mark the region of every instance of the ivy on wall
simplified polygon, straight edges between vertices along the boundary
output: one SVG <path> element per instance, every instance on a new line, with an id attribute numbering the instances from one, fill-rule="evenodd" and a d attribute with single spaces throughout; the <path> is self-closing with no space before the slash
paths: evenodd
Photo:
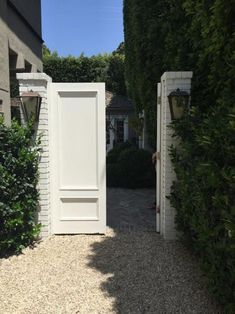
<path id="1" fill-rule="evenodd" d="M 125 45 L 127 87 L 128 93 L 137 105 L 137 111 L 141 112 L 144 108 L 146 114 L 149 137 L 152 146 L 155 147 L 156 140 L 155 137 L 156 131 L 155 127 L 156 123 L 156 107 L 157 85 L 163 72 L 167 70 L 189 69 L 181 64 L 185 62 L 185 54 L 183 57 L 183 52 L 187 49 L 186 40 L 181 36 L 184 31 L 185 23 L 182 7 L 175 2 L 169 1 L 160 1 L 148 0 L 144 1 L 138 0 L 124 0 L 124 23 Z M 183 28 L 178 28 L 179 21 Z M 178 33 L 174 32 L 177 27 Z"/>
<path id="2" fill-rule="evenodd" d="M 203 112 L 197 107 L 193 107 L 190 116 L 173 124 L 174 133 L 180 140 L 180 144 L 177 148 L 171 147 L 172 159 L 177 178 L 173 185 L 170 199 L 173 206 L 176 210 L 176 221 L 178 229 L 183 232 L 182 239 L 193 249 L 200 259 L 202 267 L 208 278 L 210 288 L 217 298 L 226 307 L 226 313 L 235 313 L 235 307 L 235 107 L 218 103 L 208 112 Z"/>
<path id="3" fill-rule="evenodd" d="M 135 102 L 139 112 L 145 109 L 148 120 L 148 130 L 153 147 L 155 147 L 156 95 L 156 85 L 160 80 L 161 75 L 166 71 L 189 70 L 194 72 L 193 91 L 192 95 L 194 103 L 206 109 L 216 100 L 222 97 L 224 100 L 234 96 L 235 74 L 234 66 L 235 58 L 235 38 L 234 34 L 235 6 L 235 0 L 200 0 L 196 1 L 190 0 L 144 0 L 124 0 L 124 24 L 126 67 L 127 89 L 130 96 Z"/>
<path id="4" fill-rule="evenodd" d="M 226 313 L 235 313 L 235 212 L 234 208 L 235 200 L 235 60 L 235 0 L 157 0 L 124 0 L 124 20 L 127 88 L 130 95 L 135 101 L 139 111 L 145 109 L 149 118 L 148 125 L 153 144 L 155 147 L 154 128 L 156 117 L 156 85 L 164 71 L 194 71 L 192 86 L 192 110 L 190 116 L 173 124 L 175 135 L 181 139 L 181 146 L 171 149 L 172 159 L 177 176 L 177 180 L 172 187 L 171 201 L 177 212 L 176 221 L 179 230 L 183 232 L 183 238 L 194 250 L 200 258 L 202 266 L 205 271 L 211 289 L 225 308 Z"/>

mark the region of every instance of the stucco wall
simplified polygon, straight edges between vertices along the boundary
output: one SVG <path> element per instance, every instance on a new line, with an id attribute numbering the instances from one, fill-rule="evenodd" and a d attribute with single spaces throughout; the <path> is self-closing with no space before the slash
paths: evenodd
<path id="1" fill-rule="evenodd" d="M 10 0 L 11 3 L 16 7 L 29 23 L 37 33 L 41 36 L 41 0 Z"/>
<path id="2" fill-rule="evenodd" d="M 24 67 L 25 61 L 32 65 L 31 72 L 41 72 L 43 68 L 42 61 L 42 40 L 40 39 L 41 33 L 41 17 L 40 0 L 35 0 L 35 7 L 31 13 L 29 4 L 32 6 L 33 1 L 29 0 L 19 1 L 11 1 L 23 11 L 18 14 L 13 7 L 9 6 L 8 0 L 1 0 L 0 3 L 0 80 L 0 89 L 4 89 L 5 91 L 0 90 L 0 98 L 3 102 L 2 108 L 0 107 L 0 111 L 4 112 L 5 119 L 6 123 L 10 123 L 10 81 L 9 58 L 9 52 L 10 48 L 17 56 L 19 62 L 15 63 L 17 65 L 21 64 L 19 69 L 16 68 L 11 75 L 14 75 L 17 70 L 24 71 Z M 27 14 L 31 16 L 28 26 L 21 14 L 27 19 Z"/>
<path id="3" fill-rule="evenodd" d="M 4 114 L 6 120 L 9 124 L 10 118 L 10 92 L 9 79 L 9 66 L 8 45 L 8 28 L 1 16 L 7 14 L 7 8 L 6 1 L 0 1 L 0 99 L 3 101 L 3 105 L 0 105 L 0 109 Z M 2 89 L 6 90 L 5 91 L 1 90 Z"/>
<path id="4" fill-rule="evenodd" d="M 40 68 L 40 60 L 42 56 L 42 52 L 41 45 L 42 43 L 40 39 L 42 33 L 38 33 L 39 37 L 33 31 L 22 19 L 11 7 L 8 7 L 7 14 L 7 21 L 10 40 L 10 45 L 17 46 L 16 48 L 19 49 L 20 48 L 24 50 L 25 58 L 25 59 L 31 63 L 30 61 L 32 58 L 32 54 L 36 56 L 37 58 L 33 58 L 33 62 L 37 64 Z M 19 40 L 15 40 L 15 36 L 17 39 Z M 40 11 L 37 13 L 40 14 Z M 27 49 L 24 48 L 27 47 Z"/>

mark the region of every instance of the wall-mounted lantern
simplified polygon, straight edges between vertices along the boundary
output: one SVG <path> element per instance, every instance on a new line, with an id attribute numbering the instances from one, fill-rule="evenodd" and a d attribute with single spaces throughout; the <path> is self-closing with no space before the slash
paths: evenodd
<path id="1" fill-rule="evenodd" d="M 170 108 L 171 118 L 172 120 L 176 120 L 180 119 L 188 112 L 189 106 L 189 102 L 190 96 L 188 92 L 184 91 L 183 91 L 178 88 L 177 90 L 171 92 L 168 96 L 169 104 Z"/>
<path id="2" fill-rule="evenodd" d="M 36 122 L 40 121 L 39 120 L 39 116 L 41 104 L 42 97 L 37 92 L 33 92 L 32 90 L 28 92 L 23 92 L 19 97 L 21 101 L 21 106 L 26 122 L 30 121 L 30 119 L 32 119 Z"/>
<path id="3" fill-rule="evenodd" d="M 4 100 L 0 99 L 0 117 L 4 117 L 4 112 L 2 111 L 2 107 L 3 101 Z"/>
<path id="4" fill-rule="evenodd" d="M 2 106 L 3 106 L 3 101 L 4 100 L 0 99 L 0 117 L 4 117 L 4 114 Z M 8 92 L 8 91 L 2 88 L 0 88 L 0 91 Z"/>

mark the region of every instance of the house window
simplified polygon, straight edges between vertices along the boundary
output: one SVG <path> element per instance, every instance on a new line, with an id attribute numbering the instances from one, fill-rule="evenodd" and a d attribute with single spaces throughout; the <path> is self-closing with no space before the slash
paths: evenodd
<path id="1" fill-rule="evenodd" d="M 108 120 L 106 120 L 106 145 L 109 145 L 110 143 L 110 121 Z"/>
<path id="2" fill-rule="evenodd" d="M 117 120 L 116 123 L 116 142 L 119 143 L 123 143 L 124 141 L 124 121 L 122 120 Z"/>

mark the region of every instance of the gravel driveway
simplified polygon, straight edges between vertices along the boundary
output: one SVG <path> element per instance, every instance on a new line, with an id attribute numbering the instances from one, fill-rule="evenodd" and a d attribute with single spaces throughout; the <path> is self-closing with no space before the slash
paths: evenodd
<path id="1" fill-rule="evenodd" d="M 196 262 L 180 244 L 175 242 L 166 242 L 149 228 L 145 229 L 138 225 L 130 228 L 123 228 L 123 218 L 125 227 L 129 224 L 128 215 L 123 213 L 125 207 L 133 214 L 135 206 L 139 217 L 144 218 L 144 207 L 146 214 L 146 220 L 151 224 L 149 217 L 155 213 L 146 207 L 154 193 L 150 191 L 128 191 L 111 189 L 108 195 L 108 202 L 109 212 L 118 207 L 120 213 L 116 217 L 116 222 L 109 218 L 110 226 L 105 236 L 80 235 L 72 236 L 53 236 L 38 245 L 33 249 L 26 249 L 22 255 L 0 260 L 0 314 L 7 314 L 20 313 L 25 314 L 47 313 L 45 314 L 74 313 L 91 314 L 96 313 L 145 314 L 156 313 L 162 314 L 175 313 L 200 313 L 204 314 L 217 313 L 222 313 L 217 305 L 213 302 L 205 288 L 205 284 Z M 142 201 L 145 194 L 145 207 Z M 140 223 L 139 218 L 135 222 Z"/>

